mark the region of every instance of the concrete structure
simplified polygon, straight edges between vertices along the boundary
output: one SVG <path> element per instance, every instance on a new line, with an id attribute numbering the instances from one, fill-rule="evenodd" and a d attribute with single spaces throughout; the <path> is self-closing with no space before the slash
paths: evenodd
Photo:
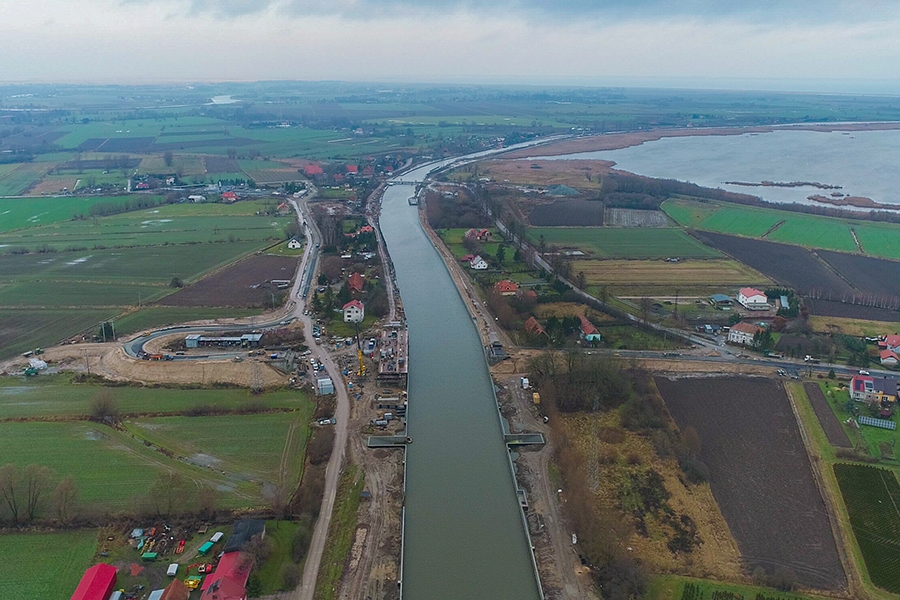
<path id="1" fill-rule="evenodd" d="M 302 242 L 295 237 L 292 237 L 287 244 L 289 249 L 298 249 L 302 247 Z"/>
<path id="2" fill-rule="evenodd" d="M 215 346 L 222 347 L 235 347 L 235 346 L 252 348 L 259 347 L 263 333 L 251 333 L 238 336 L 228 336 L 224 337 L 204 336 L 201 334 L 191 334 L 185 337 L 185 344 L 187 348 L 194 348 Z"/>
<path id="3" fill-rule="evenodd" d="M 731 327 L 727 337 L 728 342 L 741 345 L 752 345 L 754 336 L 763 330 L 759 326 L 749 323 L 741 322 L 743 323 L 738 323 Z"/>
<path id="4" fill-rule="evenodd" d="M 97 564 L 86 570 L 79 584 L 71 597 L 71 600 L 109 600 L 117 581 L 117 570 L 114 566 L 106 564 Z"/>
<path id="5" fill-rule="evenodd" d="M 737 301 L 748 310 L 767 310 L 771 308 L 764 293 L 754 288 L 745 287 L 740 289 L 737 297 Z"/>
<path id="6" fill-rule="evenodd" d="M 489 267 L 487 263 L 481 256 L 475 256 L 469 263 L 470 268 L 474 270 L 485 270 Z"/>
<path id="7" fill-rule="evenodd" d="M 853 400 L 860 402 L 884 404 L 896 402 L 898 398 L 898 382 L 895 380 L 869 376 L 865 375 L 856 375 L 851 380 L 850 391 L 850 395 Z"/>
<path id="8" fill-rule="evenodd" d="M 365 316 L 364 305 L 360 300 L 351 300 L 342 307 L 343 313 L 343 318 L 345 322 L 359 323 L 363 321 Z"/>

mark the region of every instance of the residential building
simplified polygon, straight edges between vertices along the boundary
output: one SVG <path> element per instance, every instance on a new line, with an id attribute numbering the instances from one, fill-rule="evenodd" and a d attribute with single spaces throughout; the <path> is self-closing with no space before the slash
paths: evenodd
<path id="1" fill-rule="evenodd" d="M 494 285 L 494 290 L 497 291 L 500 295 L 507 296 L 515 296 L 519 288 L 519 287 L 516 283 L 509 280 L 501 280 Z"/>
<path id="2" fill-rule="evenodd" d="M 525 322 L 524 327 L 525 331 L 533 335 L 546 335 L 544 328 L 540 324 L 535 317 L 532 316 Z"/>
<path id="3" fill-rule="evenodd" d="M 298 249 L 302 247 L 302 242 L 295 237 L 293 237 L 289 240 L 288 244 L 288 248 L 291 249 Z"/>
<path id="4" fill-rule="evenodd" d="M 896 380 L 864 375 L 856 375 L 851 379 L 850 392 L 851 398 L 856 401 L 869 403 L 876 402 L 880 404 L 892 403 L 896 401 L 898 396 L 898 385 Z"/>
<path id="5" fill-rule="evenodd" d="M 351 291 L 358 293 L 362 292 L 364 287 L 364 279 L 360 273 L 352 272 L 348 279 L 348 285 Z"/>
<path id="6" fill-rule="evenodd" d="M 749 310 L 768 310 L 770 306 L 764 293 L 754 288 L 745 287 L 740 289 L 737 298 L 737 302 Z"/>
<path id="7" fill-rule="evenodd" d="M 880 353 L 880 364 L 884 366 L 896 366 L 900 360 L 897 354 L 892 350 L 882 350 Z"/>
<path id="8" fill-rule="evenodd" d="M 106 564 L 97 564 L 87 569 L 72 596 L 70 600 L 108 600 L 114 590 L 117 580 L 117 571 L 116 567 Z"/>
<path id="9" fill-rule="evenodd" d="M 175 578 L 164 590 L 160 600 L 189 600 L 190 594 L 190 589 L 183 583 L 181 579 Z"/>
<path id="10" fill-rule="evenodd" d="M 364 317 L 364 304 L 358 300 L 352 300 L 344 305 L 342 309 L 345 322 L 349 322 L 358 323 L 363 321 Z"/>
<path id="11" fill-rule="evenodd" d="M 251 556 L 238 552 L 230 552 L 223 554 L 213 574 L 207 576 L 201 587 L 201 600 L 247 600 L 246 584 L 254 561 Z"/>
<path id="12" fill-rule="evenodd" d="M 597 342 L 601 341 L 601 335 L 594 325 L 584 316 L 580 315 L 579 317 L 580 321 L 580 337 L 589 342 Z"/>
<path id="13" fill-rule="evenodd" d="M 733 301 L 731 297 L 723 294 L 714 294 L 709 298 L 714 306 L 729 306 L 733 305 Z"/>
<path id="14" fill-rule="evenodd" d="M 480 256 L 475 256 L 469 263 L 471 269 L 476 270 L 487 270 L 488 266 L 487 262 Z"/>
<path id="15" fill-rule="evenodd" d="M 742 322 L 734 325 L 730 328 L 727 339 L 728 342 L 740 345 L 752 345 L 753 341 L 755 335 L 763 331 L 759 326 L 750 323 Z"/>
<path id="16" fill-rule="evenodd" d="M 889 350 L 896 352 L 900 349 L 900 335 L 894 334 L 889 335 L 885 336 L 883 347 Z"/>
<path id="17" fill-rule="evenodd" d="M 222 194 L 222 198 L 223 202 L 229 203 L 233 203 L 238 199 L 236 193 L 232 191 L 227 191 Z"/>

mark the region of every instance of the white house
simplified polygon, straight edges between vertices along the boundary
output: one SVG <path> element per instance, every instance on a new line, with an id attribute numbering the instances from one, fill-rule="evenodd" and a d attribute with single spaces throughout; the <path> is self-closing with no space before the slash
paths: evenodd
<path id="1" fill-rule="evenodd" d="M 358 300 L 352 300 L 343 306 L 344 322 L 362 322 L 364 318 L 364 304 Z"/>
<path id="2" fill-rule="evenodd" d="M 740 289 L 737 298 L 738 302 L 748 310 L 768 310 L 770 306 L 764 293 L 756 289 L 747 287 Z"/>
<path id="3" fill-rule="evenodd" d="M 206 200 L 205 196 L 199 195 L 190 195 L 188 198 L 190 202 L 205 202 Z"/>
<path id="4" fill-rule="evenodd" d="M 727 339 L 728 342 L 741 345 L 751 345 L 755 334 L 763 330 L 755 324 L 741 322 L 736 324 L 730 328 Z"/>
<path id="5" fill-rule="evenodd" d="M 292 237 L 289 241 L 288 244 L 288 248 L 291 249 L 298 249 L 302 247 L 302 242 L 299 241 L 296 237 Z"/>
<path id="6" fill-rule="evenodd" d="M 481 256 L 475 256 L 470 262 L 470 268 L 476 270 L 485 270 L 489 267 L 487 263 Z"/>

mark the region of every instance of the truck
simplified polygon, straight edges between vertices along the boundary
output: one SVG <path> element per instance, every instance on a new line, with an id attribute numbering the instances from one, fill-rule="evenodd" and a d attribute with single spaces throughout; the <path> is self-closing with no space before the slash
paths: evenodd
<path id="1" fill-rule="evenodd" d="M 805 362 L 812 364 L 818 364 L 821 362 L 820 360 L 815 358 L 810 355 L 806 355 L 804 359 Z"/>
<path id="2" fill-rule="evenodd" d="M 149 356 L 149 360 L 156 361 L 163 360 L 164 358 L 164 354 L 158 353 L 154 354 L 150 354 Z"/>

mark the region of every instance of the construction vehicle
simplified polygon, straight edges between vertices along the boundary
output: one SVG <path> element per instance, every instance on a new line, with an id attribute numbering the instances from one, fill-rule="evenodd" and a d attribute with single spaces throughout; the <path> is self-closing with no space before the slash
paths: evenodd
<path id="1" fill-rule="evenodd" d="M 358 320 L 355 324 L 356 332 L 357 353 L 358 355 L 359 368 L 357 372 L 357 376 L 362 377 L 366 377 L 366 367 L 364 363 L 363 357 L 363 353 L 361 349 L 360 339 L 359 334 L 359 324 Z"/>
<path id="2" fill-rule="evenodd" d="M 36 376 L 38 373 L 38 369 L 37 369 L 33 367 L 29 367 L 24 370 L 25 377 L 26 376 L 30 377 L 32 376 Z"/>

